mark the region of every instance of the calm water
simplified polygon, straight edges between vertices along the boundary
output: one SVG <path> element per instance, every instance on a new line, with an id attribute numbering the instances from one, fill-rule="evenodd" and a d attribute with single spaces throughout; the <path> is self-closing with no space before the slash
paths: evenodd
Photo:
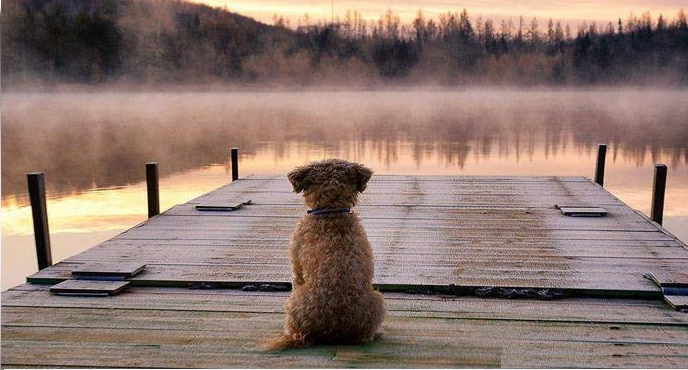
<path id="1" fill-rule="evenodd" d="M 598 89 L 594 90 L 475 90 L 452 92 L 284 92 L 220 93 L 118 93 L 2 94 L 2 290 L 20 283 L 36 269 L 31 220 L 26 195 L 26 172 L 45 171 L 54 262 L 69 257 L 146 219 L 144 162 L 160 162 L 162 209 L 182 203 L 228 182 L 229 147 L 240 147 L 241 175 L 285 173 L 294 166 L 325 157 L 339 157 L 366 163 L 378 173 L 411 174 L 585 175 L 592 178 L 597 142 L 608 142 L 606 188 L 634 208 L 649 213 L 653 163 L 667 163 L 669 170 L 664 226 L 684 240 L 688 239 L 688 91 Z"/>

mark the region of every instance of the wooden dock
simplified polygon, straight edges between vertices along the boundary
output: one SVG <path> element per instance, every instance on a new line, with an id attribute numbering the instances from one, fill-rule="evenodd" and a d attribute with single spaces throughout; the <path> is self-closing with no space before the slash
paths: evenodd
<path id="1" fill-rule="evenodd" d="M 393 176 L 374 176 L 356 209 L 362 218 L 376 257 L 375 285 L 385 293 L 390 313 L 383 326 L 388 333 L 377 343 L 364 346 L 324 346 L 267 354 L 255 348 L 260 340 L 281 331 L 282 309 L 291 278 L 286 246 L 295 223 L 307 210 L 283 176 L 245 178 L 162 213 L 112 239 L 28 277 L 27 283 L 2 293 L 2 366 L 209 367 L 540 367 L 688 367 L 688 313 L 676 311 L 663 301 L 666 294 L 647 277 L 651 275 L 683 281 L 688 271 L 688 247 L 657 224 L 633 210 L 598 185 L 583 177 L 503 177 Z M 72 271 L 97 263 L 146 265 L 145 270 L 129 279 L 129 289 L 110 297 L 51 296 L 50 286 L 72 278 Z M 569 217 L 555 206 L 604 208 L 605 217 Z M 198 205 L 230 207 L 251 201 L 235 211 L 198 211 Z"/>

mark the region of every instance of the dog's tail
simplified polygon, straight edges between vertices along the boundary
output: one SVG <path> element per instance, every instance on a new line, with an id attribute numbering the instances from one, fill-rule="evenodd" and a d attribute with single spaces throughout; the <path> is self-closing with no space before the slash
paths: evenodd
<path id="1" fill-rule="evenodd" d="M 261 348 L 265 351 L 276 351 L 291 348 L 295 348 L 306 347 L 311 344 L 302 338 L 298 338 L 292 335 L 281 334 L 280 336 L 266 341 L 261 344 Z"/>

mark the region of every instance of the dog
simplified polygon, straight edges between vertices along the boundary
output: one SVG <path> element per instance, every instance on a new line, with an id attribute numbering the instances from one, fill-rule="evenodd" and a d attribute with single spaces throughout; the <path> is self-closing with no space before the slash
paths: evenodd
<path id="1" fill-rule="evenodd" d="M 382 294 L 374 289 L 372 283 L 374 268 L 372 249 L 359 217 L 350 210 L 357 202 L 358 194 L 364 191 L 373 172 L 363 165 L 338 159 L 328 159 L 297 168 L 287 175 L 295 193 L 303 192 L 306 205 L 311 208 L 298 222 L 290 243 L 290 256 L 293 274 L 292 291 L 286 303 L 284 329 L 281 335 L 264 346 L 267 351 L 310 346 L 316 344 L 361 344 L 373 341 L 383 335 L 380 327 L 386 313 L 386 307 Z"/>

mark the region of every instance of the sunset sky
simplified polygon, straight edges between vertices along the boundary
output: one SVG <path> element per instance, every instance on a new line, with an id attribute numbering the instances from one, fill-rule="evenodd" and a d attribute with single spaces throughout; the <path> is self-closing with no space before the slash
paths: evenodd
<path id="1" fill-rule="evenodd" d="M 400 16 L 404 22 L 414 17 L 418 9 L 422 9 L 426 15 L 433 17 L 448 11 L 459 11 L 465 7 L 474 18 L 480 16 L 497 20 L 522 15 L 529 18 L 533 16 L 544 19 L 551 18 L 577 23 L 581 21 L 613 21 L 619 18 L 626 19 L 631 12 L 638 15 L 647 10 L 655 17 L 661 14 L 673 19 L 680 8 L 688 8 L 688 0 L 566 0 L 521 0 L 517 1 L 497 0 L 471 0 L 461 1 L 439 0 L 398 0 L 393 2 L 352 0 L 334 0 L 334 14 L 343 17 L 347 9 L 360 11 L 365 19 L 376 19 L 390 8 Z M 191 0 L 217 7 L 226 7 L 231 11 L 246 15 L 267 23 L 271 23 L 274 13 L 283 16 L 294 22 L 306 13 L 314 20 L 329 20 L 333 5 L 332 1 L 312 0 L 238 0 L 234 1 L 218 0 Z"/>

